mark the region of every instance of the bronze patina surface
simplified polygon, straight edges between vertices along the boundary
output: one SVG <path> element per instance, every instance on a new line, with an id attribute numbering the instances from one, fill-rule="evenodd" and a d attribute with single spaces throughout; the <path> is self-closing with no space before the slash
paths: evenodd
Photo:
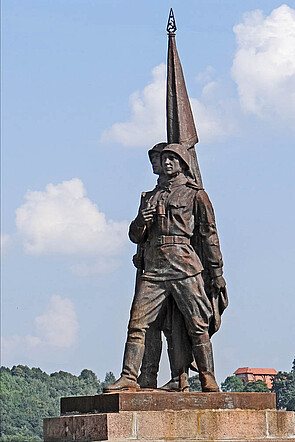
<path id="1" fill-rule="evenodd" d="M 123 411 L 152 411 L 175 410 L 221 409 L 250 409 L 254 410 L 269 409 L 275 409 L 275 393 L 199 393 L 195 392 L 187 393 L 158 392 L 124 392 L 109 394 L 104 394 L 92 396 L 68 397 L 61 399 L 61 414 L 74 413 L 113 413 Z"/>

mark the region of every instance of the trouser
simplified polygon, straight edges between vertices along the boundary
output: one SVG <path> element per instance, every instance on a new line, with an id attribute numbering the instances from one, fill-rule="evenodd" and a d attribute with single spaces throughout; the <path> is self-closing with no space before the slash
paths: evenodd
<path id="1" fill-rule="evenodd" d="M 122 375 L 128 376 L 131 380 L 136 378 L 142 361 L 144 348 L 146 331 L 151 323 L 157 319 L 166 298 L 170 295 L 173 297 L 178 307 L 184 318 L 185 324 L 193 346 L 196 346 L 209 339 L 208 330 L 210 319 L 212 315 L 212 307 L 205 293 L 203 281 L 201 274 L 177 280 L 159 281 L 151 281 L 140 278 L 131 309 L 126 348 L 123 365 Z"/>
<path id="2" fill-rule="evenodd" d="M 212 348 L 208 332 L 210 320 L 213 314 L 211 304 L 205 293 L 203 280 L 200 274 L 179 280 L 155 282 L 141 279 L 133 301 L 128 328 L 128 334 L 126 343 L 121 377 L 126 378 L 132 381 L 136 381 L 141 363 L 143 358 L 145 338 L 146 331 L 151 323 L 155 321 L 167 296 L 172 295 L 179 309 L 183 315 L 186 327 L 192 343 L 192 351 L 198 366 L 200 379 L 202 387 L 202 391 L 206 392 L 219 391 L 214 374 L 214 365 Z"/>
<path id="3" fill-rule="evenodd" d="M 168 347 L 168 352 L 171 370 L 171 378 L 179 377 L 182 373 L 187 372 L 193 361 L 191 340 L 188 334 L 183 316 L 172 296 L 170 296 L 167 301 L 167 312 L 163 327 L 164 333 L 167 339 Z"/>
<path id="4" fill-rule="evenodd" d="M 179 310 L 172 296 L 169 296 L 164 302 L 160 312 L 156 320 L 150 324 L 146 332 L 145 341 L 145 348 L 144 355 L 141 367 L 141 374 L 140 379 L 143 384 L 147 384 L 156 385 L 158 371 L 162 348 L 162 330 L 167 340 L 169 361 L 170 365 L 172 378 L 176 377 L 186 371 L 193 361 L 191 343 L 187 332 L 182 313 Z"/>
<path id="5" fill-rule="evenodd" d="M 172 295 L 178 307 L 184 318 L 185 324 L 193 345 L 197 338 L 208 332 L 209 324 L 212 313 L 212 308 L 210 302 L 205 293 L 203 281 L 201 274 L 177 280 L 159 281 L 152 281 L 141 278 L 139 285 L 132 304 L 128 329 L 128 333 L 127 342 L 132 342 L 144 345 L 146 331 L 151 323 L 155 321 L 167 296 Z"/>
<path id="6" fill-rule="evenodd" d="M 145 337 L 145 346 L 143 358 L 140 370 L 140 377 L 138 378 L 138 382 L 141 387 L 148 387 L 157 388 L 157 378 L 162 350 L 162 337 L 163 323 L 167 312 L 166 303 L 163 303 L 162 309 L 157 318 L 149 327 L 146 332 Z"/>

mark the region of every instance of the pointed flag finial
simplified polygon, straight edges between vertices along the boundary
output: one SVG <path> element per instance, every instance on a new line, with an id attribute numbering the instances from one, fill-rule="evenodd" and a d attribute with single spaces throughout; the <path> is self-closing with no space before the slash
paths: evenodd
<path id="1" fill-rule="evenodd" d="M 167 28 L 166 28 L 168 33 L 171 34 L 175 33 L 175 32 L 177 29 L 174 15 L 173 10 L 171 7 L 169 17 L 168 19 Z"/>

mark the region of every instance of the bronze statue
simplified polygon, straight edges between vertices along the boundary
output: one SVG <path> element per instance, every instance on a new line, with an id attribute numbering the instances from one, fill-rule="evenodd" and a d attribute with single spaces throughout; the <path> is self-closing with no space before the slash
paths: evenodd
<path id="1" fill-rule="evenodd" d="M 189 389 L 188 376 L 189 367 L 196 371 L 195 365 L 192 365 L 193 359 L 191 345 L 184 321 L 183 317 L 176 304 L 173 297 L 169 296 L 166 300 L 155 322 L 150 325 L 146 333 L 145 342 L 145 351 L 138 379 L 138 383 L 141 388 L 153 389 L 157 388 L 157 378 L 162 349 L 162 330 L 167 340 L 167 347 L 171 371 L 171 380 L 160 388 L 161 390 L 170 391 L 186 391 Z M 157 188 L 165 186 L 166 178 L 161 165 L 160 153 L 167 143 L 158 143 L 153 148 L 148 151 L 149 158 L 152 164 L 154 174 L 159 175 L 157 182 Z M 137 247 L 137 254 L 133 257 L 133 261 L 137 269 L 137 279 L 143 270 L 144 264 L 144 242 Z"/>
<path id="2" fill-rule="evenodd" d="M 212 305 L 205 291 L 202 276 L 203 266 L 197 254 L 198 246 L 201 241 L 204 258 L 211 275 L 213 285 L 217 291 L 225 287 L 225 282 L 222 276 L 222 260 L 212 206 L 206 193 L 184 175 L 185 171 L 189 170 L 189 155 L 186 148 L 177 144 L 169 144 L 161 151 L 162 165 L 168 184 L 162 189 L 156 189 L 143 198 L 137 218 L 131 223 L 129 233 L 130 239 L 137 244 L 145 241 L 144 267 L 132 306 L 124 357 L 122 374 L 119 380 L 104 389 L 109 392 L 140 388 L 136 381 L 143 356 L 146 330 L 156 319 L 167 296 L 172 295 L 183 316 L 192 344 L 192 349 L 198 368 L 203 391 L 219 391 L 214 375 L 213 356 L 209 335 L 209 327 L 213 312 Z"/>
<path id="3" fill-rule="evenodd" d="M 142 194 L 138 215 L 130 225 L 129 236 L 132 242 L 138 244 L 138 250 L 134 261 L 138 269 L 137 274 L 135 294 L 131 310 L 121 376 L 115 383 L 106 387 L 104 392 L 116 392 L 124 390 L 137 390 L 142 386 L 155 388 L 161 347 L 160 336 L 161 330 L 165 330 L 168 341 L 168 351 L 171 365 L 172 379 L 168 384 L 168 390 L 181 391 L 185 385 L 182 375 L 186 373 L 193 356 L 197 365 L 203 392 L 213 392 L 220 391 L 215 379 L 212 346 L 209 337 L 220 328 L 220 317 L 228 302 L 222 268 L 223 264 L 212 205 L 203 187 L 194 145 L 199 142 L 186 89 L 182 70 L 175 43 L 175 35 L 176 27 L 173 13 L 171 9 L 167 29 L 169 36 L 167 84 L 167 132 L 168 144 L 162 143 L 154 148 L 160 155 L 164 176 L 160 171 L 160 166 L 150 150 L 150 157 L 155 173 L 159 174 L 158 183 L 154 190 Z M 178 352 L 174 347 L 172 336 L 180 336 L 175 315 L 171 313 L 171 304 L 180 319 L 181 330 L 188 334 L 188 346 L 182 355 L 182 362 L 179 367 L 174 362 Z M 152 363 L 154 368 L 153 379 L 143 379 Z M 142 374 L 137 384 L 138 372 L 143 361 Z M 144 358 L 145 341 L 148 352 Z M 155 358 L 152 362 L 153 349 Z"/>

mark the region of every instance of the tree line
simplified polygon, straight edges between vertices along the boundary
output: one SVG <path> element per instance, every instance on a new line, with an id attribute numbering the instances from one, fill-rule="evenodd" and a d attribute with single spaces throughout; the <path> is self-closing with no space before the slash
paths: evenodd
<path id="1" fill-rule="evenodd" d="M 60 398 L 67 396 L 94 395 L 102 392 L 104 386 L 114 382 L 115 378 L 112 372 L 106 373 L 105 379 L 102 383 L 97 377 L 93 371 L 86 369 L 82 370 L 79 376 L 63 371 L 56 372 L 49 375 L 38 368 L 31 368 L 22 365 L 12 366 L 12 369 L 1 367 L 0 371 L 1 383 L 1 396 L 0 400 L 1 412 L 1 425 L 0 442 L 41 442 L 43 439 L 43 418 L 50 417 L 59 416 L 60 412 Z"/>
<path id="2" fill-rule="evenodd" d="M 32 368 L 22 365 L 17 365 L 10 368 L 0 367 L 1 389 L 0 405 L 1 409 L 1 425 L 0 442 L 41 442 L 43 433 L 43 418 L 59 416 L 60 412 L 60 398 L 68 396 L 93 395 L 101 393 L 104 386 L 114 382 L 115 378 L 112 372 L 106 373 L 104 381 L 100 381 L 93 371 L 86 369 L 82 370 L 79 376 L 63 371 L 47 374 L 39 368 Z M 272 390 L 276 393 L 277 409 L 295 410 L 295 358 L 290 372 L 280 372 L 274 377 Z M 269 391 L 265 383 L 261 381 L 251 382 L 244 387 L 241 381 L 235 376 L 228 376 L 221 385 L 222 391 L 265 391 Z M 201 391 L 200 381 L 197 376 L 193 376 L 189 379 L 190 391 Z"/>

